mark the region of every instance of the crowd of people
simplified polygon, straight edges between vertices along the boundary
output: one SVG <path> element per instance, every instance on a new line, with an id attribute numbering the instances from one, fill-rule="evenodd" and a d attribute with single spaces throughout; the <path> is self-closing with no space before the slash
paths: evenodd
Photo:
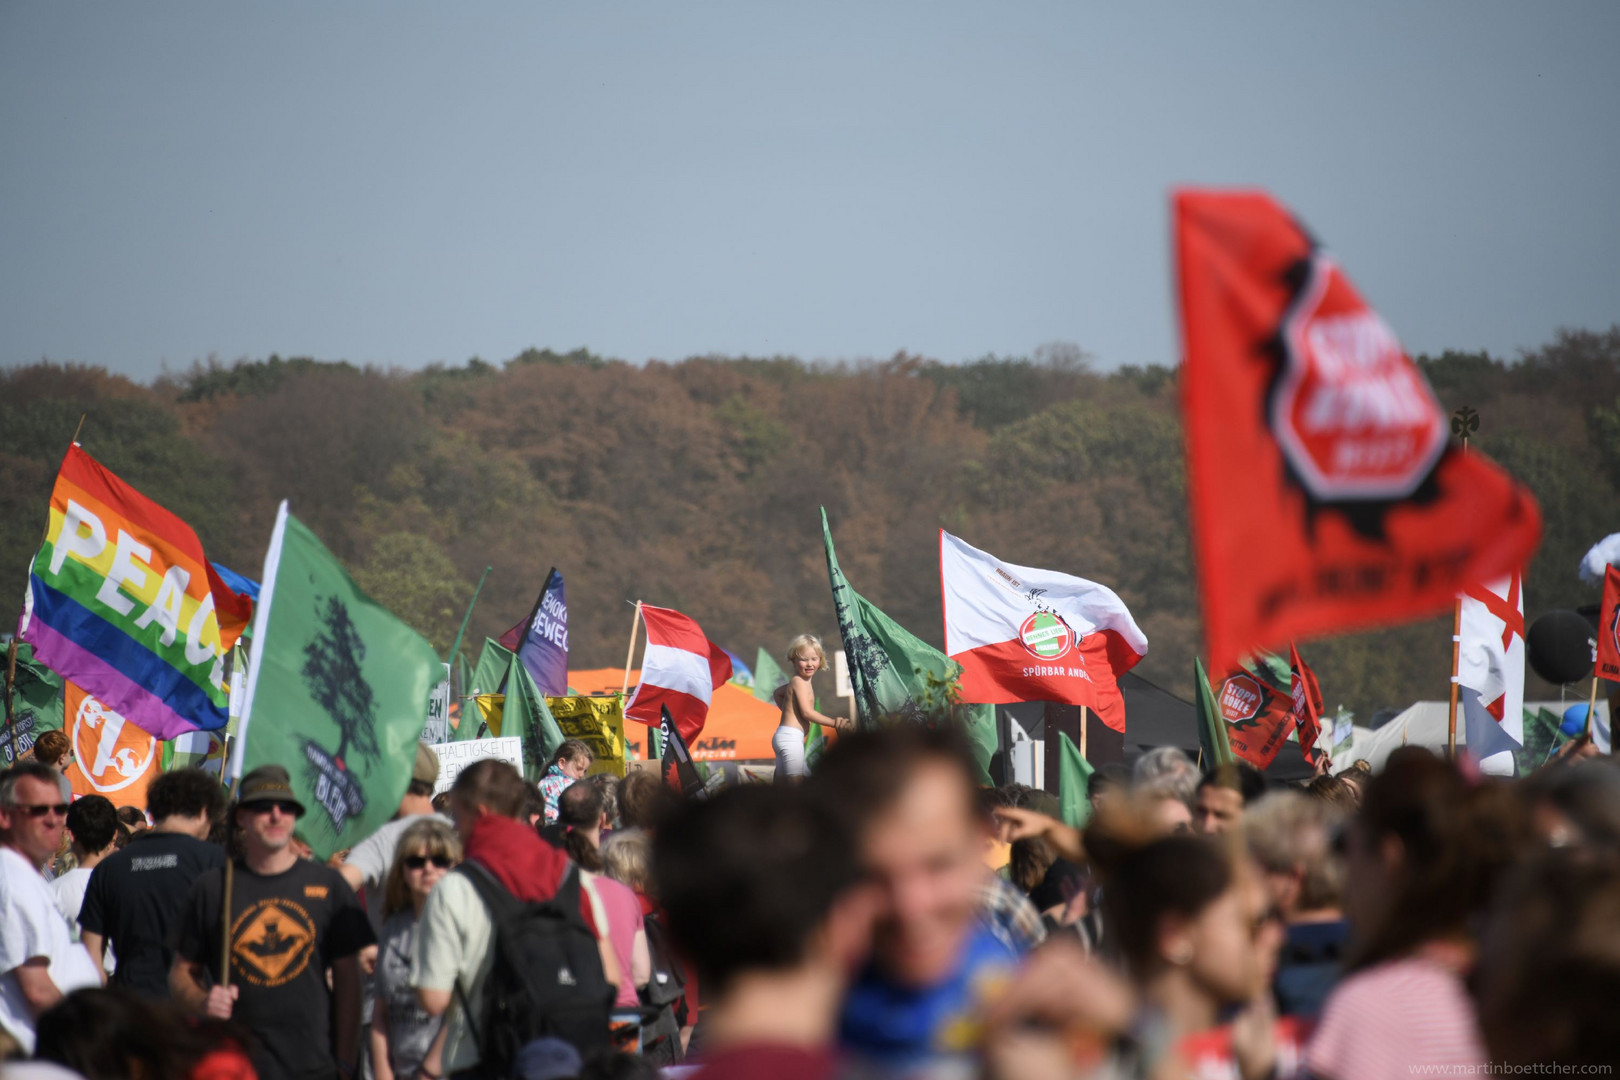
<path id="1" fill-rule="evenodd" d="M 187 768 L 154 778 L 142 808 L 118 807 L 99 795 L 74 800 L 59 770 L 35 757 L 0 773 L 0 1078 L 241 1080 L 681 1077 L 798 1080 L 841 1077 L 1368 1078 L 1552 1067 L 1596 1074 L 1620 1059 L 1620 768 L 1579 748 L 1522 780 L 1489 779 L 1418 748 L 1398 750 L 1376 775 L 1363 766 L 1282 787 L 1243 764 L 1206 771 L 1172 747 L 1093 773 L 1084 827 L 1062 824 L 1053 795 L 1018 785 L 984 788 L 964 736 L 955 728 L 895 723 L 841 734 L 810 773 L 683 800 L 652 771 L 594 775 L 588 747 L 564 742 L 537 784 L 497 759 L 472 763 L 436 798 L 438 758 L 423 745 L 395 819 L 324 864 L 297 839 L 304 807 L 285 769 L 266 765 L 243 777 L 230 803 L 215 777 Z"/>

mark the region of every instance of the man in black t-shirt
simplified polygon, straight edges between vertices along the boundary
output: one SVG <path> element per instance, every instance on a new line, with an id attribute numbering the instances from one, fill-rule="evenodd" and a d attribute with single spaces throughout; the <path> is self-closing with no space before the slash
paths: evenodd
<path id="1" fill-rule="evenodd" d="M 194 880 L 206 870 L 224 865 L 224 849 L 206 840 L 226 801 L 218 779 L 194 768 L 164 773 L 153 779 L 147 791 L 147 807 L 156 825 L 134 836 L 124 848 L 99 863 L 91 874 L 79 916 L 83 942 L 100 965 L 109 944 L 118 961 L 111 982 L 149 998 L 166 999 L 170 996 L 168 977 L 174 955 L 165 943 Z"/>
<path id="2" fill-rule="evenodd" d="M 361 990 L 358 952 L 375 941 L 371 927 L 352 889 L 335 869 L 297 857 L 290 846 L 294 825 L 305 810 L 292 791 L 286 770 L 279 766 L 262 766 L 243 777 L 234 816 L 241 833 L 241 857 L 232 865 L 202 874 L 193 885 L 170 940 L 176 954 L 169 981 L 177 1002 L 199 1014 L 238 1021 L 255 1036 L 252 1058 L 261 1080 L 326 1080 L 353 1076 L 357 1059 Z M 224 985 L 220 964 L 223 933 L 221 910 L 227 869 L 231 874 L 229 986 Z"/>

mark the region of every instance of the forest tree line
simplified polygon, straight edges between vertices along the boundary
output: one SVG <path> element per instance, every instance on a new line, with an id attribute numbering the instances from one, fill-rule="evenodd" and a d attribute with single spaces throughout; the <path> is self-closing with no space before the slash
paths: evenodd
<path id="1" fill-rule="evenodd" d="M 1152 645 L 1138 673 L 1189 699 L 1193 658 L 1200 641 L 1175 370 L 1156 366 L 1097 373 L 1074 347 L 1049 347 L 1034 355 L 947 364 L 902 353 L 885 362 L 822 364 L 787 358 L 701 358 L 634 365 L 578 351 L 529 350 L 508 361 L 397 371 L 295 358 L 201 365 L 142 385 L 92 366 L 46 362 L 0 370 L 0 576 L 19 607 L 29 562 L 41 539 L 54 473 L 83 413 L 83 447 L 120 476 L 194 525 L 210 557 L 256 579 L 280 498 L 346 563 L 362 587 L 447 651 L 484 566 L 493 566 L 463 647 L 470 654 L 526 615 L 550 565 L 567 578 L 573 668 L 622 665 L 635 599 L 677 608 L 697 618 L 712 638 L 750 660 L 759 644 L 774 652 L 804 629 L 837 641 L 816 508 L 826 506 L 843 567 L 853 586 L 922 638 L 942 643 L 936 532 L 941 526 L 1005 560 L 1075 573 L 1111 585 L 1128 604 Z M 1473 443 L 1532 488 L 1546 517 L 1543 543 L 1526 579 L 1527 617 L 1598 600 L 1575 576 L 1585 548 L 1620 524 L 1620 324 L 1604 332 L 1568 331 L 1514 360 L 1457 351 L 1419 359 L 1445 408 L 1474 407 L 1482 422 Z M 1302 644 L 1331 708 L 1342 702 L 1364 723 L 1376 709 L 1447 696 L 1449 617 L 1405 627 Z M 1557 696 L 1532 676 L 1526 697 Z"/>

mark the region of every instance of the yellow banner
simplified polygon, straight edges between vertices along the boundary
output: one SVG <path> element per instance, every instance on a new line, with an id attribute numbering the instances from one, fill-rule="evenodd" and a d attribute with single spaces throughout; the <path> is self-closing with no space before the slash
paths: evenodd
<path id="1" fill-rule="evenodd" d="M 621 697 L 614 696 L 599 696 L 547 697 L 547 704 L 564 737 L 582 741 L 591 749 L 594 760 L 588 774 L 607 773 L 621 777 L 625 775 L 625 732 Z"/>
<path id="2" fill-rule="evenodd" d="M 486 725 L 489 735 L 496 738 L 501 738 L 502 722 L 505 698 L 505 694 L 481 694 L 473 698 L 478 710 L 474 716 L 467 717 L 464 722 L 474 723 L 474 733 L 464 737 L 469 739 L 476 737 L 477 725 L 480 720 Z"/>

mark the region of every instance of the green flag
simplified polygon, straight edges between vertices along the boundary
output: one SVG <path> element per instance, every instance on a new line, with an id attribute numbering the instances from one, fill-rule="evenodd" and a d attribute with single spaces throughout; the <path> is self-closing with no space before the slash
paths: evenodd
<path id="1" fill-rule="evenodd" d="M 1222 765 L 1230 764 L 1235 760 L 1228 741 L 1225 722 L 1220 712 L 1200 658 L 1195 657 L 1195 696 L 1199 735 L 1204 771 L 1212 771 Z"/>
<path id="2" fill-rule="evenodd" d="M 987 767 L 997 747 L 993 705 L 960 705 L 953 700 L 961 666 L 913 635 L 853 590 L 838 564 L 824 507 L 822 513 L 825 552 L 838 625 L 846 654 L 859 726 L 868 726 L 890 719 L 925 721 L 945 714 L 961 723 L 972 742 L 982 785 L 992 783 Z"/>
<path id="3" fill-rule="evenodd" d="M 774 704 L 774 692 L 788 682 L 788 677 L 771 654 L 762 647 L 757 652 L 752 690 L 756 699 Z"/>
<path id="4" fill-rule="evenodd" d="M 395 616 L 363 594 L 340 564 L 306 526 L 288 514 L 282 502 L 266 557 L 242 717 L 230 766 L 233 778 L 261 765 L 278 764 L 288 769 L 295 794 L 306 809 L 297 830 L 321 861 L 370 834 L 395 815 L 410 778 L 418 739 L 426 723 L 429 696 L 444 670 L 431 644 Z"/>
<path id="5" fill-rule="evenodd" d="M 509 666 L 501 724 L 501 736 L 521 738 L 525 777 L 532 782 L 539 782 L 564 737 L 546 702 L 525 665 L 515 656 Z"/>
<path id="6" fill-rule="evenodd" d="M 506 682 L 515 654 L 492 639 L 486 638 L 477 664 L 473 670 L 470 683 L 464 691 L 460 721 L 450 741 L 463 741 L 477 738 L 483 723 L 478 709 L 471 699 L 474 694 L 490 694 L 503 693 Z"/>
<path id="7" fill-rule="evenodd" d="M 1061 820 L 1067 825 L 1078 828 L 1084 827 L 1090 818 L 1089 782 L 1094 769 L 1085 759 L 1066 733 L 1059 732 L 1060 753 L 1059 770 L 1059 795 Z"/>
<path id="8" fill-rule="evenodd" d="M 8 768 L 16 758 L 25 758 L 29 756 L 38 737 L 46 731 L 63 729 L 64 723 L 63 681 L 59 675 L 33 658 L 33 647 L 27 643 L 19 641 L 13 690 L 13 721 L 10 730 L 0 732 L 0 758 Z M 0 662 L 4 662 L 4 652 L 0 650 Z"/>

